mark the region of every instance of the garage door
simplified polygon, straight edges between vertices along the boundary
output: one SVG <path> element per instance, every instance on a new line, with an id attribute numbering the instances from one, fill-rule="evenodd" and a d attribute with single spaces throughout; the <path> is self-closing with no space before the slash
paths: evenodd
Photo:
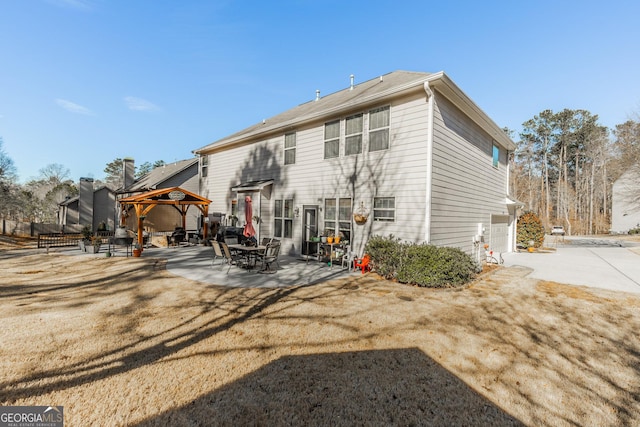
<path id="1" fill-rule="evenodd" d="M 508 250 L 509 229 L 508 228 L 509 216 L 505 215 L 491 215 L 491 224 L 490 247 L 493 250 L 497 252 L 507 252 Z"/>

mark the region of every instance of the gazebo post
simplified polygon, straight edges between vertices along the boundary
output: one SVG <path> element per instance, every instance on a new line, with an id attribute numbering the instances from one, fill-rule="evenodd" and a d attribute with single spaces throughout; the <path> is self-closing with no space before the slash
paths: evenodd
<path id="1" fill-rule="evenodd" d="M 144 242 L 143 229 L 143 218 L 141 218 L 142 210 L 142 206 L 137 204 L 136 203 L 137 225 L 137 238 L 139 247 L 142 252 L 144 246 L 143 244 Z"/>

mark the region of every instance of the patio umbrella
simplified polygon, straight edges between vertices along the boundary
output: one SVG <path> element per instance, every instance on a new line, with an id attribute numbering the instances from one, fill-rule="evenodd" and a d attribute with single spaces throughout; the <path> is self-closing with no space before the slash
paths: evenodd
<path id="1" fill-rule="evenodd" d="M 243 235 L 248 238 L 255 236 L 256 232 L 252 224 L 252 201 L 250 196 L 245 196 L 245 216 L 246 224 L 244 228 Z"/>

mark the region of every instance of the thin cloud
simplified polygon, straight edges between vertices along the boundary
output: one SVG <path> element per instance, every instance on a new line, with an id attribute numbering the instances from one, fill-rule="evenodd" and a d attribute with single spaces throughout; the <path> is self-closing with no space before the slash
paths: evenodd
<path id="1" fill-rule="evenodd" d="M 67 100 L 61 99 L 56 99 L 55 102 L 61 107 L 72 113 L 87 115 L 93 115 L 92 111 L 85 107 Z"/>
<path id="2" fill-rule="evenodd" d="M 48 0 L 48 2 L 56 6 L 66 7 L 70 8 L 86 10 L 92 9 L 93 5 L 91 0 Z"/>
<path id="3" fill-rule="evenodd" d="M 157 111 L 161 109 L 156 105 L 151 102 L 141 98 L 131 97 L 133 96 L 128 96 L 123 99 L 130 110 L 137 111 Z"/>

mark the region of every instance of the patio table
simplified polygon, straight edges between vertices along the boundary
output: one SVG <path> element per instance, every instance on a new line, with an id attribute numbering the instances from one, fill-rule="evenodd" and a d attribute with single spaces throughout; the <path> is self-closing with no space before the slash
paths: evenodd
<path id="1" fill-rule="evenodd" d="M 256 246 L 248 246 L 241 244 L 232 244 L 228 245 L 229 249 L 238 253 L 242 253 L 246 256 L 249 261 L 247 266 L 253 268 L 255 264 L 256 255 L 265 251 L 266 247 L 262 245 Z"/>

